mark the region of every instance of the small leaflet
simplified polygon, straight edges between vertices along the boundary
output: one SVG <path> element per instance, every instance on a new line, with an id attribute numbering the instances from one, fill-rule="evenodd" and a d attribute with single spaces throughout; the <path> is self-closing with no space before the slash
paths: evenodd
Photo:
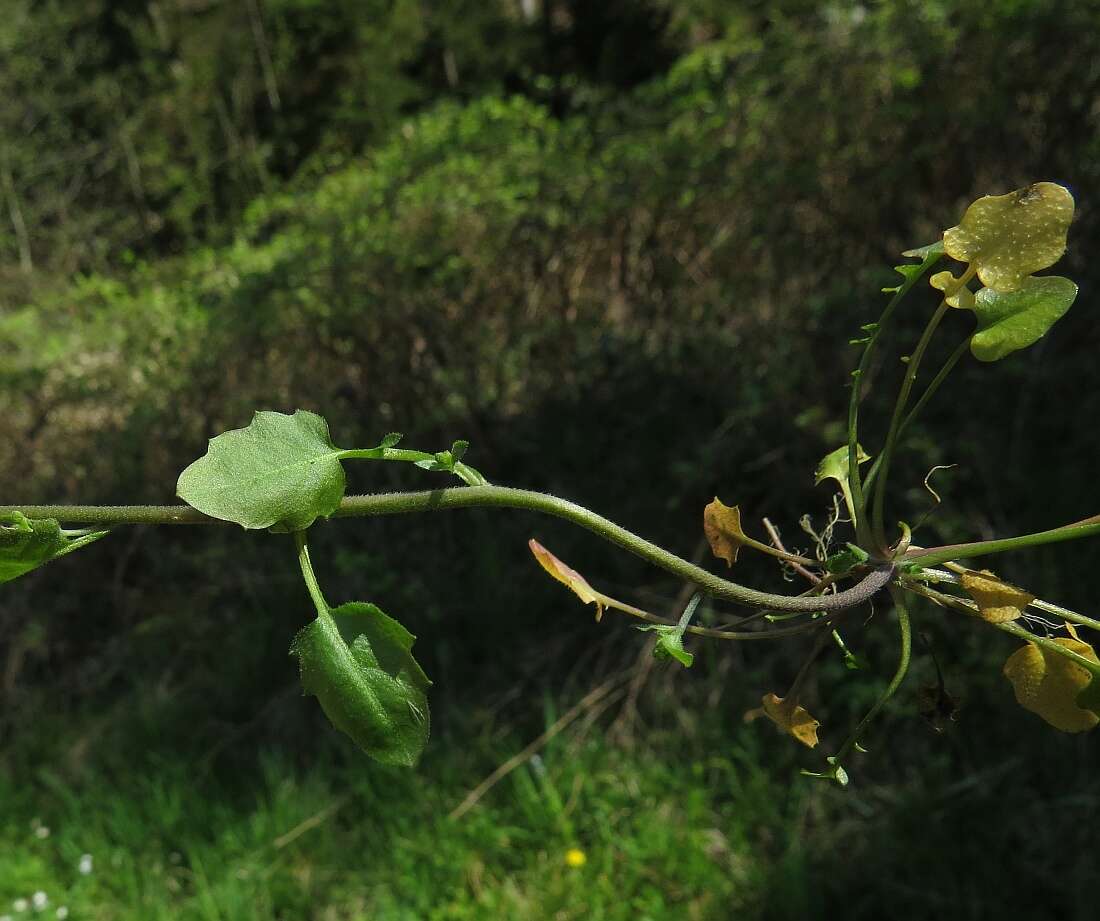
<path id="1" fill-rule="evenodd" d="M 828 454 L 820 461 L 815 470 L 815 485 L 818 485 L 826 479 L 834 479 L 842 484 L 847 484 L 849 480 L 850 469 L 849 464 L 849 447 L 845 445 Z M 871 459 L 861 446 L 857 444 L 857 463 L 862 464 Z"/>
<path id="2" fill-rule="evenodd" d="M 959 578 L 962 587 L 978 605 L 978 616 L 991 623 L 1002 623 L 1018 619 L 1028 604 L 1035 600 L 1036 596 L 1022 589 L 1000 580 L 991 571 L 983 570 L 979 572 L 966 572 Z"/>
<path id="3" fill-rule="evenodd" d="M 595 603 L 596 607 L 596 622 L 601 620 L 605 606 L 601 596 L 593 590 L 585 578 L 558 558 L 532 537 L 529 541 L 529 547 L 536 559 L 553 578 L 570 588 L 585 604 Z"/>
<path id="4" fill-rule="evenodd" d="M 821 724 L 794 700 L 789 702 L 773 693 L 767 693 L 762 699 L 762 708 L 765 715 L 784 731 L 806 746 L 813 748 L 818 745 L 817 729 Z"/>
<path id="5" fill-rule="evenodd" d="M 1078 286 L 1069 279 L 1058 275 L 1026 278 L 1015 292 L 1000 293 L 991 288 L 983 288 L 972 301 L 977 322 L 977 329 L 971 340 L 971 352 L 978 360 L 988 362 L 998 360 L 1039 340 L 1071 307 L 1078 293 Z"/>
<path id="6" fill-rule="evenodd" d="M 740 546 L 745 542 L 746 537 L 741 527 L 739 506 L 727 507 L 716 497 L 704 508 L 704 532 L 714 556 L 725 561 L 729 567 L 736 562 Z"/>

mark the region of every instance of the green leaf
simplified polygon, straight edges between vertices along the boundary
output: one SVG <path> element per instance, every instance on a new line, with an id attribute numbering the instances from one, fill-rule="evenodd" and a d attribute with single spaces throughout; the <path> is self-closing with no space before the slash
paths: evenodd
<path id="1" fill-rule="evenodd" d="M 58 557 L 74 551 L 106 535 L 108 531 L 97 531 L 76 536 L 66 533 L 55 519 L 29 519 L 20 512 L 0 516 L 0 583 L 11 581 Z"/>
<path id="2" fill-rule="evenodd" d="M 939 259 L 945 252 L 944 241 L 941 239 L 925 246 L 904 251 L 902 255 L 908 257 L 919 259 L 922 263 L 934 259 Z M 902 266 L 897 269 L 902 272 Z"/>
<path id="3" fill-rule="evenodd" d="M 830 556 L 825 562 L 826 571 L 833 574 L 843 574 L 848 572 L 856 566 L 866 562 L 869 558 L 869 554 L 861 548 L 848 542 L 847 549 Z"/>
<path id="4" fill-rule="evenodd" d="M 1075 700 L 1076 705 L 1083 710 L 1090 711 L 1100 719 L 1100 674 L 1093 672 L 1090 683 L 1080 691 Z"/>
<path id="5" fill-rule="evenodd" d="M 819 463 L 815 471 L 815 486 L 829 478 L 837 480 L 841 484 L 847 485 L 849 481 L 849 451 L 848 446 L 844 445 L 825 456 Z M 857 445 L 857 462 L 861 464 L 870 460 L 870 456 L 863 450 L 861 446 Z"/>
<path id="6" fill-rule="evenodd" d="M 402 433 L 393 432 L 386 435 L 382 440 L 379 446 L 380 448 L 385 449 L 395 447 L 404 437 Z"/>
<path id="7" fill-rule="evenodd" d="M 430 723 L 426 691 L 431 683 L 410 653 L 415 639 L 403 626 L 372 604 L 352 602 L 322 613 L 298 633 L 289 651 L 298 658 L 304 693 L 315 695 L 332 724 L 353 739 L 369 755 L 384 763 L 411 766 L 419 759 L 429 735 Z"/>
<path id="8" fill-rule="evenodd" d="M 315 413 L 299 410 L 292 415 L 269 411 L 257 412 L 249 426 L 222 434 L 210 440 L 207 453 L 189 466 L 179 477 L 177 493 L 183 500 L 206 515 L 239 524 L 246 529 L 276 528 L 287 531 L 304 530 L 319 517 L 326 517 L 336 510 L 345 492 L 345 475 L 339 459 L 347 453 L 332 443 L 326 421 Z"/>
<path id="9" fill-rule="evenodd" d="M 653 632 L 657 634 L 656 642 L 653 652 L 654 658 L 661 660 L 674 659 L 688 669 L 693 665 L 694 655 L 686 651 L 683 646 L 682 637 L 684 632 L 680 627 L 672 625 L 649 625 L 636 628 L 645 632 Z"/>
<path id="10" fill-rule="evenodd" d="M 999 293 L 990 287 L 980 290 L 975 297 L 973 307 L 979 327 L 971 340 L 971 352 L 981 361 L 994 361 L 1036 342 L 1065 314 L 1075 300 L 1078 288 L 1071 280 L 1057 275 L 1026 278 L 1017 290 L 1010 293 Z"/>

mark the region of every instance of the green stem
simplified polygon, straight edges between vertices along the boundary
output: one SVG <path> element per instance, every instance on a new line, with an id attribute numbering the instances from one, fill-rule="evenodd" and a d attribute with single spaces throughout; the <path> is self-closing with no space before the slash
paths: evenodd
<path id="1" fill-rule="evenodd" d="M 305 583 L 315 606 L 319 617 L 330 616 L 330 608 L 324 597 L 312 566 L 309 554 L 306 531 L 299 531 L 294 533 L 294 538 L 297 546 L 299 563 Z"/>
<path id="2" fill-rule="evenodd" d="M 543 513 L 570 521 L 694 585 L 709 596 L 752 606 L 784 611 L 840 610 L 860 604 L 868 600 L 893 580 L 893 566 L 876 567 L 856 585 L 844 591 L 819 598 L 795 597 L 761 592 L 723 579 L 638 536 L 605 518 L 573 502 L 539 492 L 500 486 L 478 486 L 415 492 L 364 495 L 344 498 L 332 517 L 356 517 L 436 511 L 477 507 L 504 507 Z M 0 506 L 0 514 L 20 511 L 32 518 L 50 517 L 74 523 L 109 524 L 189 524 L 219 522 L 187 506 Z"/>
<path id="3" fill-rule="evenodd" d="M 912 548 L 898 561 L 926 568 L 951 561 L 976 557 L 1012 550 L 1081 538 L 1100 533 L 1100 515 L 1080 522 L 1049 530 L 1004 539 L 947 545 L 934 548 Z"/>
<path id="4" fill-rule="evenodd" d="M 867 727 L 897 690 L 908 671 L 911 655 L 911 622 L 903 595 L 895 586 L 891 586 L 891 593 L 895 606 L 899 626 L 900 648 L 898 665 L 892 679 L 869 712 L 863 718 L 840 748 L 835 757 L 835 764 L 842 766 L 847 757 L 851 752 Z"/>
<path id="5" fill-rule="evenodd" d="M 957 347 L 924 391 L 917 402 L 905 417 L 900 426 L 898 434 L 899 438 L 903 435 L 911 423 L 932 397 L 969 348 L 971 337 L 967 336 Z M 879 471 L 882 459 L 880 455 L 873 463 L 864 482 L 864 488 L 868 490 L 872 487 Z"/>
<path id="6" fill-rule="evenodd" d="M 874 352 L 880 337 L 898 305 L 911 288 L 942 258 L 942 254 L 934 254 L 927 257 L 912 275 L 906 277 L 886 306 L 866 343 L 857 368 L 852 375 L 848 417 L 849 480 L 852 497 L 852 510 L 858 543 L 865 547 L 870 547 L 870 534 L 866 520 L 866 503 L 858 465 L 858 419 L 861 396 L 869 376 Z"/>
<path id="7" fill-rule="evenodd" d="M 891 463 L 905 410 L 925 352 L 932 337 L 949 308 L 945 299 L 939 305 L 929 320 L 906 366 L 883 449 L 879 456 L 880 474 L 872 495 L 872 534 L 880 549 L 885 551 L 886 545 L 884 526 L 884 496 Z"/>

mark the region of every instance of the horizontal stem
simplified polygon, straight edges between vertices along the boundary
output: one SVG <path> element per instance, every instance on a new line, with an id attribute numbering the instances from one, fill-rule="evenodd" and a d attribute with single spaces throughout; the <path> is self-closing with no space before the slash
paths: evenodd
<path id="1" fill-rule="evenodd" d="M 947 545 L 934 548 L 913 548 L 900 558 L 901 562 L 918 564 L 923 567 L 937 565 L 958 559 L 971 558 L 1011 550 L 1075 539 L 1100 533 L 1100 516 L 1094 516 L 1076 523 L 1045 531 L 1004 539 Z"/>
<path id="2" fill-rule="evenodd" d="M 758 591 L 723 579 L 638 536 L 605 518 L 575 503 L 543 493 L 501 486 L 477 486 L 424 491 L 353 496 L 344 498 L 332 517 L 357 517 L 424 512 L 476 507 L 504 507 L 539 512 L 571 521 L 688 582 L 712 597 L 780 611 L 829 611 L 845 609 L 865 602 L 890 583 L 896 570 L 889 565 L 874 569 L 858 583 L 845 591 L 821 597 L 792 597 Z M 187 506 L 0 506 L 0 514 L 20 511 L 31 518 L 53 518 L 68 522 L 106 525 L 117 524 L 180 524 L 221 523 Z"/>

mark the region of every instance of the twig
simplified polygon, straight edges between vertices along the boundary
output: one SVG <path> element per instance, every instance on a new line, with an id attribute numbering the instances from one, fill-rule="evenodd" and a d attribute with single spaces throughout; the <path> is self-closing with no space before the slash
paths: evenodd
<path id="1" fill-rule="evenodd" d="M 557 735 L 589 708 L 593 706 L 622 683 L 633 675 L 634 668 L 612 678 L 593 689 L 526 747 L 499 766 L 479 784 L 471 790 L 449 815 L 449 819 L 459 819 L 475 806 L 482 797 L 501 780 L 528 760 Z"/>

